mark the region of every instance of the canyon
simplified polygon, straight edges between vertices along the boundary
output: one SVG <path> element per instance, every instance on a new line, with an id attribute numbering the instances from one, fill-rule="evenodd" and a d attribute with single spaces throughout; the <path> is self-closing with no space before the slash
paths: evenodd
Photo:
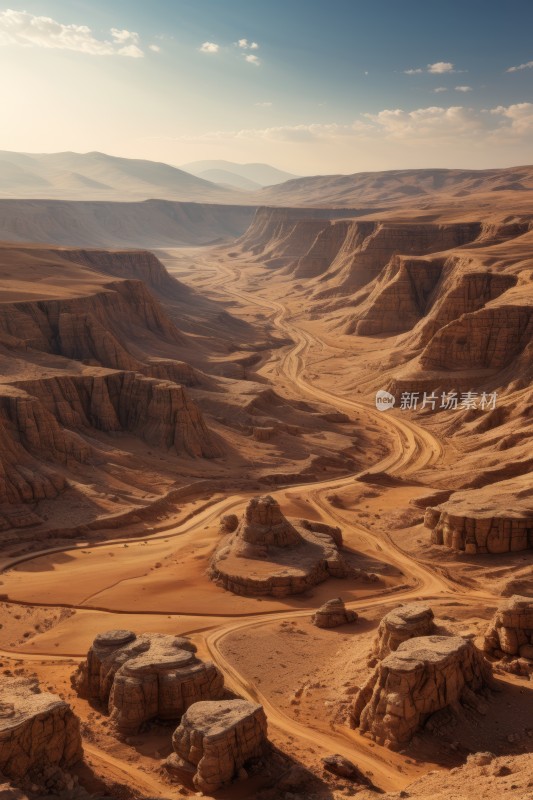
<path id="1" fill-rule="evenodd" d="M 56 785 L 74 797 L 166 798 L 173 795 L 230 798 L 338 800 L 342 797 L 444 797 L 448 786 L 494 800 L 502 790 L 530 792 L 533 652 L 532 629 L 533 239 L 532 172 L 528 167 L 503 170 L 419 170 L 296 179 L 241 195 L 159 199 L 94 197 L 79 200 L 15 197 L 0 199 L 0 455 L 1 661 L 7 683 L 0 755 L 0 772 L 12 789 L 33 800 L 37 790 L 10 766 L 14 705 L 39 696 L 69 757 L 57 758 Z M 377 391 L 390 397 L 385 411 L 376 402 Z"/>

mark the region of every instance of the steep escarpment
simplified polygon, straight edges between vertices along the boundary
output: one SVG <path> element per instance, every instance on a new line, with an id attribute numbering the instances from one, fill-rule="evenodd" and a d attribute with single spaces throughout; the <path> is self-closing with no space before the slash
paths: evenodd
<path id="1" fill-rule="evenodd" d="M 58 469 L 58 464 L 67 467 L 73 463 L 99 463 L 105 455 L 93 439 L 94 431 L 110 433 L 131 433 L 153 446 L 173 450 L 176 454 L 211 458 L 221 454 L 221 448 L 209 432 L 201 412 L 182 387 L 172 382 L 146 377 L 134 372 L 108 372 L 104 374 L 59 376 L 31 381 L 20 381 L 0 387 L 0 435 L 3 447 L 0 457 L 0 502 L 15 504 L 53 497 L 67 484 L 63 471 Z"/>
<path id="2" fill-rule="evenodd" d="M 147 200 L 140 202 L 79 201 L 7 199 L 0 199 L 0 240 L 15 242 L 41 242 L 78 247 L 165 247 L 203 244 L 242 235 L 252 220 L 255 210 L 255 205 L 223 205 L 165 200 Z"/>
<path id="3" fill-rule="evenodd" d="M 389 221 L 378 222 L 354 221 L 347 228 L 344 240 L 335 258 L 329 266 L 325 294 L 333 290 L 343 293 L 354 292 L 374 279 L 395 255 L 410 256 L 417 256 L 445 251 L 453 247 L 459 247 L 474 240 L 481 233 L 481 224 L 477 222 L 439 224 L 431 223 L 408 223 Z M 332 279 L 330 284 L 328 278 Z"/>
<path id="4" fill-rule="evenodd" d="M 149 335 L 177 344 L 185 344 L 186 338 L 168 318 L 141 280 L 124 280 L 113 282 L 106 282 L 99 291 L 78 297 L 37 300 L 0 304 L 0 336 L 5 335 L 22 347 L 28 347 L 72 359 L 94 361 L 112 368 L 130 369 L 138 367 L 138 362 L 126 349 L 126 342 L 136 337 Z"/>
<path id="5" fill-rule="evenodd" d="M 258 209 L 247 231 L 234 245 L 243 251 L 248 251 L 257 256 L 261 255 L 261 260 L 271 266 L 294 265 L 302 254 L 312 247 L 317 238 L 330 224 L 330 220 L 343 216 L 350 217 L 361 215 L 365 210 L 349 209 L 335 210 L 323 208 L 312 209 L 280 208 L 265 208 Z"/>

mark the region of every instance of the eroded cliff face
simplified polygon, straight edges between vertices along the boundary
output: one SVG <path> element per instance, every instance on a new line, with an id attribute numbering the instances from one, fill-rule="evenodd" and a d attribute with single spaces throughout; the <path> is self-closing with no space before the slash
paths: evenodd
<path id="1" fill-rule="evenodd" d="M 441 224 L 425 223 L 400 223 L 389 221 L 354 221 L 347 226 L 344 240 L 328 270 L 328 275 L 332 280 L 326 292 L 334 290 L 341 293 L 354 292 L 374 279 L 395 255 L 416 256 L 446 251 L 453 247 L 459 247 L 476 239 L 482 229 L 480 223 L 474 222 Z"/>
<path id="2" fill-rule="evenodd" d="M 314 246 L 315 241 L 323 231 L 330 227 L 330 220 L 345 216 L 351 217 L 358 214 L 357 210 L 345 209 L 323 209 L 259 208 L 250 226 L 243 236 L 235 242 L 235 246 L 256 256 L 261 255 L 261 260 L 273 267 L 288 265 L 296 266 L 301 255 Z"/>
<path id="3" fill-rule="evenodd" d="M 0 502 L 19 503 L 54 497 L 66 484 L 66 479 L 53 465 L 68 465 L 73 462 L 89 463 L 103 459 L 96 442 L 90 440 L 95 431 L 133 434 L 153 446 L 172 450 L 179 455 L 212 458 L 221 454 L 221 447 L 212 437 L 198 407 L 191 399 L 184 388 L 172 382 L 144 376 L 134 372 L 108 372 L 104 374 L 59 376 L 33 381 L 21 381 L 0 388 L 0 434 L 3 444 L 0 460 Z"/>
<path id="4" fill-rule="evenodd" d="M 533 336 L 533 306 L 521 306 L 509 303 L 504 305 L 487 307 L 475 312 L 464 314 L 437 331 L 425 348 L 420 359 L 423 368 L 441 370 L 488 369 L 500 370 L 524 349 Z"/>

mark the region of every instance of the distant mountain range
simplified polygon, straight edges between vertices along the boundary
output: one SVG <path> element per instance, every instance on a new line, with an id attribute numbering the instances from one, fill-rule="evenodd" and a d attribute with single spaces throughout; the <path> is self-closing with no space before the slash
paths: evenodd
<path id="1" fill-rule="evenodd" d="M 278 169 L 268 164 L 260 163 L 247 163 L 243 164 L 222 160 L 202 160 L 180 165 L 182 169 L 198 177 L 217 183 L 245 190 L 252 190 L 281 183 L 299 176 Z"/>
<path id="2" fill-rule="evenodd" d="M 239 203 L 242 198 L 234 191 L 164 163 L 146 160 L 122 158 L 96 152 L 82 154 L 71 152 L 48 154 L 32 154 L 4 151 L 0 151 L 0 197 L 37 199 L 42 198 L 74 200 L 141 200 L 155 198 L 174 200 L 219 203 Z"/>

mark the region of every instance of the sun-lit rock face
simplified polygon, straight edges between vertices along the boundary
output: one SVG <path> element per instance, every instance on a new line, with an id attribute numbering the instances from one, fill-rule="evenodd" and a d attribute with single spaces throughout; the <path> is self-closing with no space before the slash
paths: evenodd
<path id="1" fill-rule="evenodd" d="M 173 736 L 174 753 L 167 760 L 167 769 L 178 776 L 184 773 L 191 776 L 195 787 L 202 792 L 211 793 L 233 780 L 250 760 L 262 756 L 266 747 L 267 723 L 262 706 L 239 699 L 214 702 L 197 702 L 187 710 Z"/>
<path id="2" fill-rule="evenodd" d="M 406 744 L 432 714 L 448 707 L 456 708 L 463 704 L 473 707 L 481 707 L 492 679 L 491 667 L 471 641 L 461 637 L 426 636 L 410 639 L 400 644 L 397 650 L 378 663 L 370 677 L 357 694 L 351 713 L 351 725 L 381 744 L 392 749 L 397 749 Z"/>
<path id="3" fill-rule="evenodd" d="M 224 690 L 223 676 L 214 664 L 196 658 L 194 645 L 187 638 L 160 634 L 144 634 L 137 637 L 133 632 L 124 630 L 113 630 L 97 635 L 86 657 L 72 678 L 72 684 L 80 696 L 100 702 L 108 708 L 111 721 L 119 732 L 125 734 L 138 732 L 144 723 L 152 719 L 180 719 L 185 710 L 194 703 L 203 700 L 220 698 Z"/>
<path id="4" fill-rule="evenodd" d="M 289 521 L 284 515 L 277 501 L 269 495 L 251 498 L 235 531 L 224 539 L 213 556 L 210 569 L 210 577 L 221 586 L 237 594 L 256 596 L 264 595 L 281 596 L 301 593 L 331 577 L 346 577 L 354 572 L 339 553 L 342 543 L 342 533 L 339 529 L 317 522 L 305 520 Z"/>
<path id="5" fill-rule="evenodd" d="M 56 695 L 46 692 L 41 692 L 36 682 L 26 679 L 3 679 L 0 691 L 0 773 L 19 785 L 35 785 L 47 795 L 46 789 L 62 790 L 67 784 L 68 771 L 83 758 L 83 754 L 79 720 L 72 711 L 68 703 Z"/>
<path id="6" fill-rule="evenodd" d="M 499 658 L 510 656 L 524 658 L 533 663 L 533 598 L 516 595 L 513 595 L 502 603 L 489 625 L 484 637 L 484 651 L 493 656 Z"/>
<path id="7" fill-rule="evenodd" d="M 397 650 L 401 643 L 412 638 L 424 636 L 432 634 L 435 629 L 433 612 L 429 605 L 422 603 L 410 603 L 393 610 L 384 616 L 379 625 L 377 634 L 372 647 L 372 656 L 380 659 L 384 658 L 392 652 Z"/>

